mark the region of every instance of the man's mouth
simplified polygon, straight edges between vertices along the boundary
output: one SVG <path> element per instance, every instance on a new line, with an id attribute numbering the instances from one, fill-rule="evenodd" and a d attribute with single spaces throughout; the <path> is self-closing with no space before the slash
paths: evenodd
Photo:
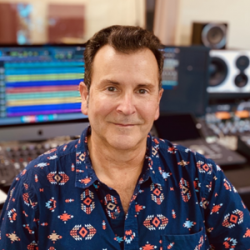
<path id="1" fill-rule="evenodd" d="M 128 124 L 118 123 L 114 123 L 115 125 L 123 127 L 128 127 L 135 126 L 135 124 Z"/>

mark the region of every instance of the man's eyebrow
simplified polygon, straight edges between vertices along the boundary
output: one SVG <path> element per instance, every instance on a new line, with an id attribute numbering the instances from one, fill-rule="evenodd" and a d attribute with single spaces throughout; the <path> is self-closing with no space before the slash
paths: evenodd
<path id="1" fill-rule="evenodd" d="M 150 88 L 151 89 L 156 87 L 154 84 L 150 83 L 144 83 L 142 84 L 138 84 L 137 87 L 142 88 Z"/>
<path id="2" fill-rule="evenodd" d="M 145 82 L 146 83 L 141 83 L 137 84 L 137 86 L 135 87 L 142 88 L 149 88 L 151 89 L 155 87 L 155 86 L 154 84 Z M 102 82 L 100 83 L 108 83 L 116 85 L 120 85 L 120 83 L 116 81 L 108 79 L 104 79 L 100 81 Z"/>
<path id="3" fill-rule="evenodd" d="M 101 85 L 103 83 L 108 83 L 116 85 L 120 85 L 120 83 L 119 82 L 108 79 L 104 79 L 100 81 Z"/>

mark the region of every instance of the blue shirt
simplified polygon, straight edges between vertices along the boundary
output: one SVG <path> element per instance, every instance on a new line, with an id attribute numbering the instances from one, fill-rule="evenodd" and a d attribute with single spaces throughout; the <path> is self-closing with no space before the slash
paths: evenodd
<path id="1" fill-rule="evenodd" d="M 90 128 L 83 131 L 80 139 L 58 147 L 45 153 L 32 162 L 17 176 L 10 189 L 0 220 L 0 228 L 1 232 L 0 249 L 9 250 L 16 249 L 47 250 L 103 250 L 124 249 L 128 250 L 179 249 L 205 250 L 210 249 L 250 249 L 250 219 L 249 212 L 235 189 L 225 176 L 219 166 L 201 155 L 181 146 L 172 144 L 168 141 L 155 138 L 148 135 L 144 167 L 133 194 L 127 215 L 124 213 L 118 193 L 99 181 L 91 165 L 87 144 L 87 135 L 92 132 Z"/>

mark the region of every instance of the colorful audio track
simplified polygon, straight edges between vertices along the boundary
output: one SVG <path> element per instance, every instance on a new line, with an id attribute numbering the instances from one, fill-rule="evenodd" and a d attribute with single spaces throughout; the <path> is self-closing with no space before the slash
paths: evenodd
<path id="1" fill-rule="evenodd" d="M 27 58 L 22 58 L 17 61 L 10 60 L 4 62 L 4 66 L 5 98 L 5 117 L 20 117 L 22 122 L 26 123 L 29 122 L 52 121 L 60 114 L 65 114 L 80 113 L 80 104 L 81 102 L 78 87 L 79 83 L 84 79 L 84 65 L 83 60 L 75 59 L 74 58 L 65 60 L 57 59 L 56 55 L 54 55 L 42 60 L 38 57 L 39 60 L 27 60 Z"/>

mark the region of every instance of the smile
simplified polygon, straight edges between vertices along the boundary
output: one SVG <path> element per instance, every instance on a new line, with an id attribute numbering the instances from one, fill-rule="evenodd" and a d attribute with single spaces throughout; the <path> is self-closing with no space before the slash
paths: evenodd
<path id="1" fill-rule="evenodd" d="M 136 125 L 133 124 L 122 124 L 114 123 L 115 125 L 123 127 L 131 127 Z"/>

